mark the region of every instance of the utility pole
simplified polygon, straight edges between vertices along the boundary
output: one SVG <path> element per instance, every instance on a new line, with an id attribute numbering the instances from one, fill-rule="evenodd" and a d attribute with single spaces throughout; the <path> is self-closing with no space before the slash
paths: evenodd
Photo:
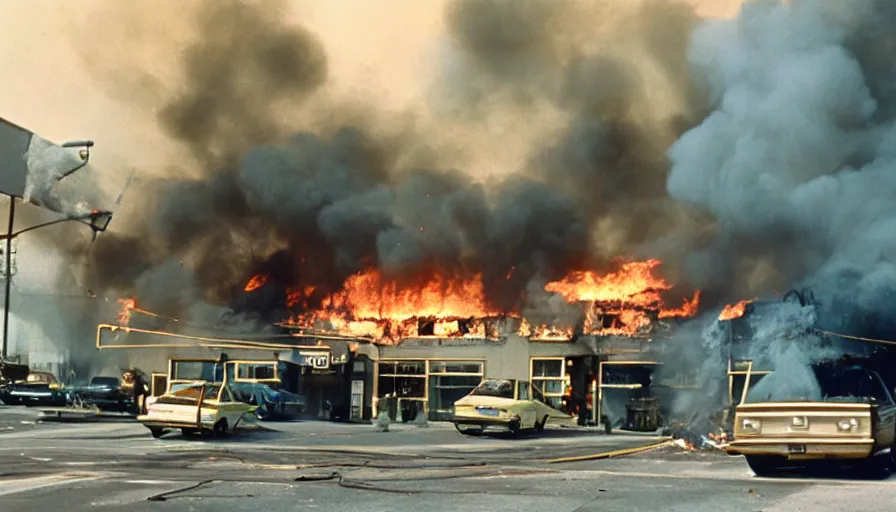
<path id="1" fill-rule="evenodd" d="M 3 324 L 2 355 L 4 359 L 8 356 L 9 338 L 9 320 L 11 291 L 12 273 L 12 248 L 14 221 L 16 198 L 13 196 L 8 196 L 9 200 L 8 227 L 5 243 L 5 255 L 4 278 L 5 294 Z"/>

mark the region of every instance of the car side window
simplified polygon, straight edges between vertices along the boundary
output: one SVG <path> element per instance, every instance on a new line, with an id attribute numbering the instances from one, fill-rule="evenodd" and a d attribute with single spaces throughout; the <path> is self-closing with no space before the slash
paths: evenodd
<path id="1" fill-rule="evenodd" d="M 517 384 L 518 388 L 518 400 L 530 400 L 528 385 L 526 382 L 519 381 Z"/>

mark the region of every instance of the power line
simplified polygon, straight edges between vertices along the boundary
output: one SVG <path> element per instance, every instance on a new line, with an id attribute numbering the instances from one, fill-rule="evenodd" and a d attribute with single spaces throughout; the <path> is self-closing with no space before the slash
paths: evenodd
<path id="1" fill-rule="evenodd" d="M 818 333 L 854 340 L 874 343 L 890 345 L 896 345 L 896 341 L 886 340 L 871 338 L 848 335 L 840 333 L 818 329 L 814 329 Z"/>

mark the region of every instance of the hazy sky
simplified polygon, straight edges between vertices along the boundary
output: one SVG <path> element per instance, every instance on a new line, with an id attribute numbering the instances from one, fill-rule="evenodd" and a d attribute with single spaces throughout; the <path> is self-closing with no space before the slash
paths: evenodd
<path id="1" fill-rule="evenodd" d="M 171 148 L 154 124 L 151 105 L 130 106 L 110 98 L 110 91 L 98 85 L 95 77 L 87 71 L 83 55 L 100 44 L 105 52 L 110 47 L 119 48 L 119 56 L 150 65 L 157 74 L 176 67 L 177 55 L 146 54 L 153 37 L 170 38 L 187 32 L 177 1 L 139 0 L 118 4 L 105 0 L 81 0 L 76 3 L 53 0 L 33 0 L 29 2 L 1 2 L 0 7 L 0 59 L 5 65 L 4 79 L 0 83 L 0 115 L 57 142 L 87 138 L 97 141 L 93 162 L 100 168 L 144 167 L 168 161 Z M 376 92 L 379 100 L 398 109 L 420 100 L 437 65 L 434 61 L 443 24 L 444 1 L 341 0 L 333 2 L 292 1 L 292 18 L 308 27 L 322 39 L 329 58 L 331 83 L 346 94 L 358 88 Z M 691 0 L 704 16 L 726 16 L 735 13 L 742 0 Z M 119 23 L 125 9 L 132 23 Z M 133 31 L 138 24 L 143 31 Z"/>

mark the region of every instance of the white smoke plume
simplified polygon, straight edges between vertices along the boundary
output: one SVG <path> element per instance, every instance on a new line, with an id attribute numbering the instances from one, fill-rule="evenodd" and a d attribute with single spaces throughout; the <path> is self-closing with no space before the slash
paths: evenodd
<path id="1" fill-rule="evenodd" d="M 894 39 L 880 28 L 896 16 L 891 3 L 869 0 L 845 3 L 819 0 L 748 2 L 734 20 L 707 22 L 694 31 L 688 55 L 693 74 L 705 83 L 714 110 L 696 127 L 685 133 L 668 151 L 671 164 L 667 185 L 671 197 L 709 212 L 718 222 L 718 242 L 692 256 L 693 279 L 711 282 L 726 279 L 738 284 L 743 295 L 769 292 L 772 287 L 788 287 L 801 280 L 817 285 L 852 271 L 856 300 L 868 305 L 890 293 L 896 283 L 891 254 L 896 245 L 896 133 L 893 122 L 894 65 L 880 56 Z"/>

